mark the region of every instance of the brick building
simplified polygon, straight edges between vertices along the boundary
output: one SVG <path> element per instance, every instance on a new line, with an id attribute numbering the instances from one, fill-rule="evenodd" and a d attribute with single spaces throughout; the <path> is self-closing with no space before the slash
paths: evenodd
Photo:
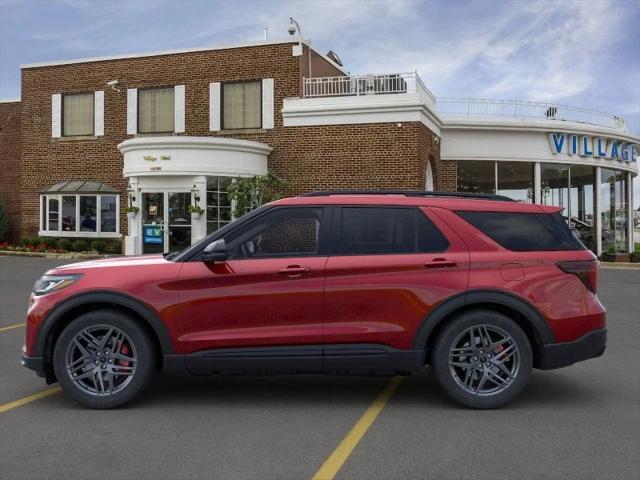
<path id="1" fill-rule="evenodd" d="M 523 200 L 566 205 L 569 219 L 591 236 L 594 250 L 603 251 L 611 241 L 620 252 L 630 248 L 632 233 L 629 222 L 619 227 L 616 218 L 631 216 L 631 177 L 637 173 L 637 138 L 629 135 L 618 117 L 567 118 L 585 109 L 540 111 L 540 105 L 528 102 L 531 112 L 505 113 L 486 101 L 435 99 L 415 73 L 356 76 L 348 74 L 336 59 L 311 51 L 311 73 L 306 45 L 301 53 L 297 41 L 285 40 L 218 48 L 174 51 L 26 65 L 22 67 L 21 101 L 0 103 L 0 185 L 15 239 L 36 235 L 76 238 L 123 238 L 126 254 L 166 251 L 184 247 L 231 220 L 231 206 L 225 190 L 233 178 L 273 172 L 287 182 L 288 195 L 311 190 L 351 188 L 501 192 Z M 601 182 L 611 185 L 613 205 L 603 205 Z M 573 139 L 587 138 L 590 148 L 569 151 Z M 205 215 L 189 215 L 186 208 L 193 203 L 205 209 Z M 127 206 L 139 207 L 138 213 L 124 213 Z M 593 148 L 605 149 L 602 155 L 594 155 Z"/>

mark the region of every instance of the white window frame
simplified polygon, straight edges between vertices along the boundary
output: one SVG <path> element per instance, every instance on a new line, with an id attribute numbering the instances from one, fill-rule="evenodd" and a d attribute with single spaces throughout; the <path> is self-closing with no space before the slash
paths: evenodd
<path id="1" fill-rule="evenodd" d="M 82 92 L 72 92 L 52 94 L 52 138 L 69 139 L 93 139 L 104 136 L 104 120 L 105 116 L 104 109 L 105 102 L 104 95 L 104 91 L 84 91 Z M 77 94 L 82 93 L 86 94 L 93 93 L 94 97 L 93 133 L 79 136 L 71 136 L 63 134 L 63 112 L 64 96 Z"/>
<path id="2" fill-rule="evenodd" d="M 38 235 L 43 236 L 79 238 L 120 238 L 120 195 L 111 193 L 98 194 L 82 193 L 67 193 L 51 194 L 45 193 L 40 195 L 40 204 L 39 209 L 42 210 L 42 198 L 45 197 L 45 216 L 40 210 L 40 229 Z M 84 231 L 79 230 L 80 197 L 96 197 L 96 232 Z M 102 196 L 116 196 L 116 232 L 101 232 L 101 200 Z M 62 231 L 62 196 L 72 196 L 76 198 L 76 227 L 75 231 Z M 57 199 L 59 211 L 58 226 L 57 230 L 48 230 L 49 210 L 49 198 Z"/>

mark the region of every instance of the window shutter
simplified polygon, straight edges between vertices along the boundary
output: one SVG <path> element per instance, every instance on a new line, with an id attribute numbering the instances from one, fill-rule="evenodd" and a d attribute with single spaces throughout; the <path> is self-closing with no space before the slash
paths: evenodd
<path id="1" fill-rule="evenodd" d="M 52 138 L 61 138 L 61 119 L 62 111 L 61 107 L 62 101 L 62 94 L 52 94 Z"/>
<path id="2" fill-rule="evenodd" d="M 137 132 L 137 89 L 127 89 L 127 134 L 131 134 L 135 135 Z"/>
<path id="3" fill-rule="evenodd" d="M 274 129 L 274 79 L 262 79 L 262 129 Z"/>
<path id="4" fill-rule="evenodd" d="M 210 101 L 209 110 L 210 122 L 209 131 L 219 131 L 221 128 L 221 84 L 218 82 L 214 82 L 209 84 L 209 89 Z"/>
<path id="5" fill-rule="evenodd" d="M 175 107 L 174 128 L 175 133 L 181 133 L 185 132 L 185 85 L 179 85 L 174 87 L 174 99 Z"/>
<path id="6" fill-rule="evenodd" d="M 104 91 L 94 91 L 94 136 L 104 136 Z"/>

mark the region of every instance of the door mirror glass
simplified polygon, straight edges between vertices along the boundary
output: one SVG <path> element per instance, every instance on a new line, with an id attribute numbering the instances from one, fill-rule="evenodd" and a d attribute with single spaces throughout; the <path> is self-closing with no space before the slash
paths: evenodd
<path id="1" fill-rule="evenodd" d="M 226 243 L 224 239 L 219 239 L 206 246 L 203 252 L 202 260 L 206 262 L 210 262 L 221 261 L 226 260 L 229 256 L 227 249 Z"/>

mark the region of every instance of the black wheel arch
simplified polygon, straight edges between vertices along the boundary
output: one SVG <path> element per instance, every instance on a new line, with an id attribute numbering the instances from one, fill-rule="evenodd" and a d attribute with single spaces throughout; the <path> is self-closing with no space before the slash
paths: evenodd
<path id="1" fill-rule="evenodd" d="M 525 299 L 509 292 L 494 290 L 474 290 L 455 295 L 443 301 L 433 309 L 425 319 L 414 337 L 413 349 L 426 348 L 428 356 L 432 344 L 441 329 L 446 325 L 449 320 L 462 313 L 473 309 L 498 311 L 512 318 L 525 332 L 530 341 L 534 355 L 534 366 L 538 364 L 543 345 L 555 342 L 555 335 L 541 313 Z"/>
<path id="2" fill-rule="evenodd" d="M 86 312 L 104 309 L 118 310 L 140 321 L 141 325 L 152 335 L 152 339 L 158 348 L 158 359 L 160 363 L 164 355 L 173 354 L 173 345 L 167 328 L 150 306 L 139 300 L 124 293 L 109 291 L 92 291 L 94 292 L 81 293 L 71 297 L 58 304 L 46 317 L 39 328 L 35 345 L 34 356 L 43 358 L 44 373 L 48 383 L 55 382 L 55 377 L 51 364 L 52 353 L 55 341 L 63 329 L 76 317 Z"/>

